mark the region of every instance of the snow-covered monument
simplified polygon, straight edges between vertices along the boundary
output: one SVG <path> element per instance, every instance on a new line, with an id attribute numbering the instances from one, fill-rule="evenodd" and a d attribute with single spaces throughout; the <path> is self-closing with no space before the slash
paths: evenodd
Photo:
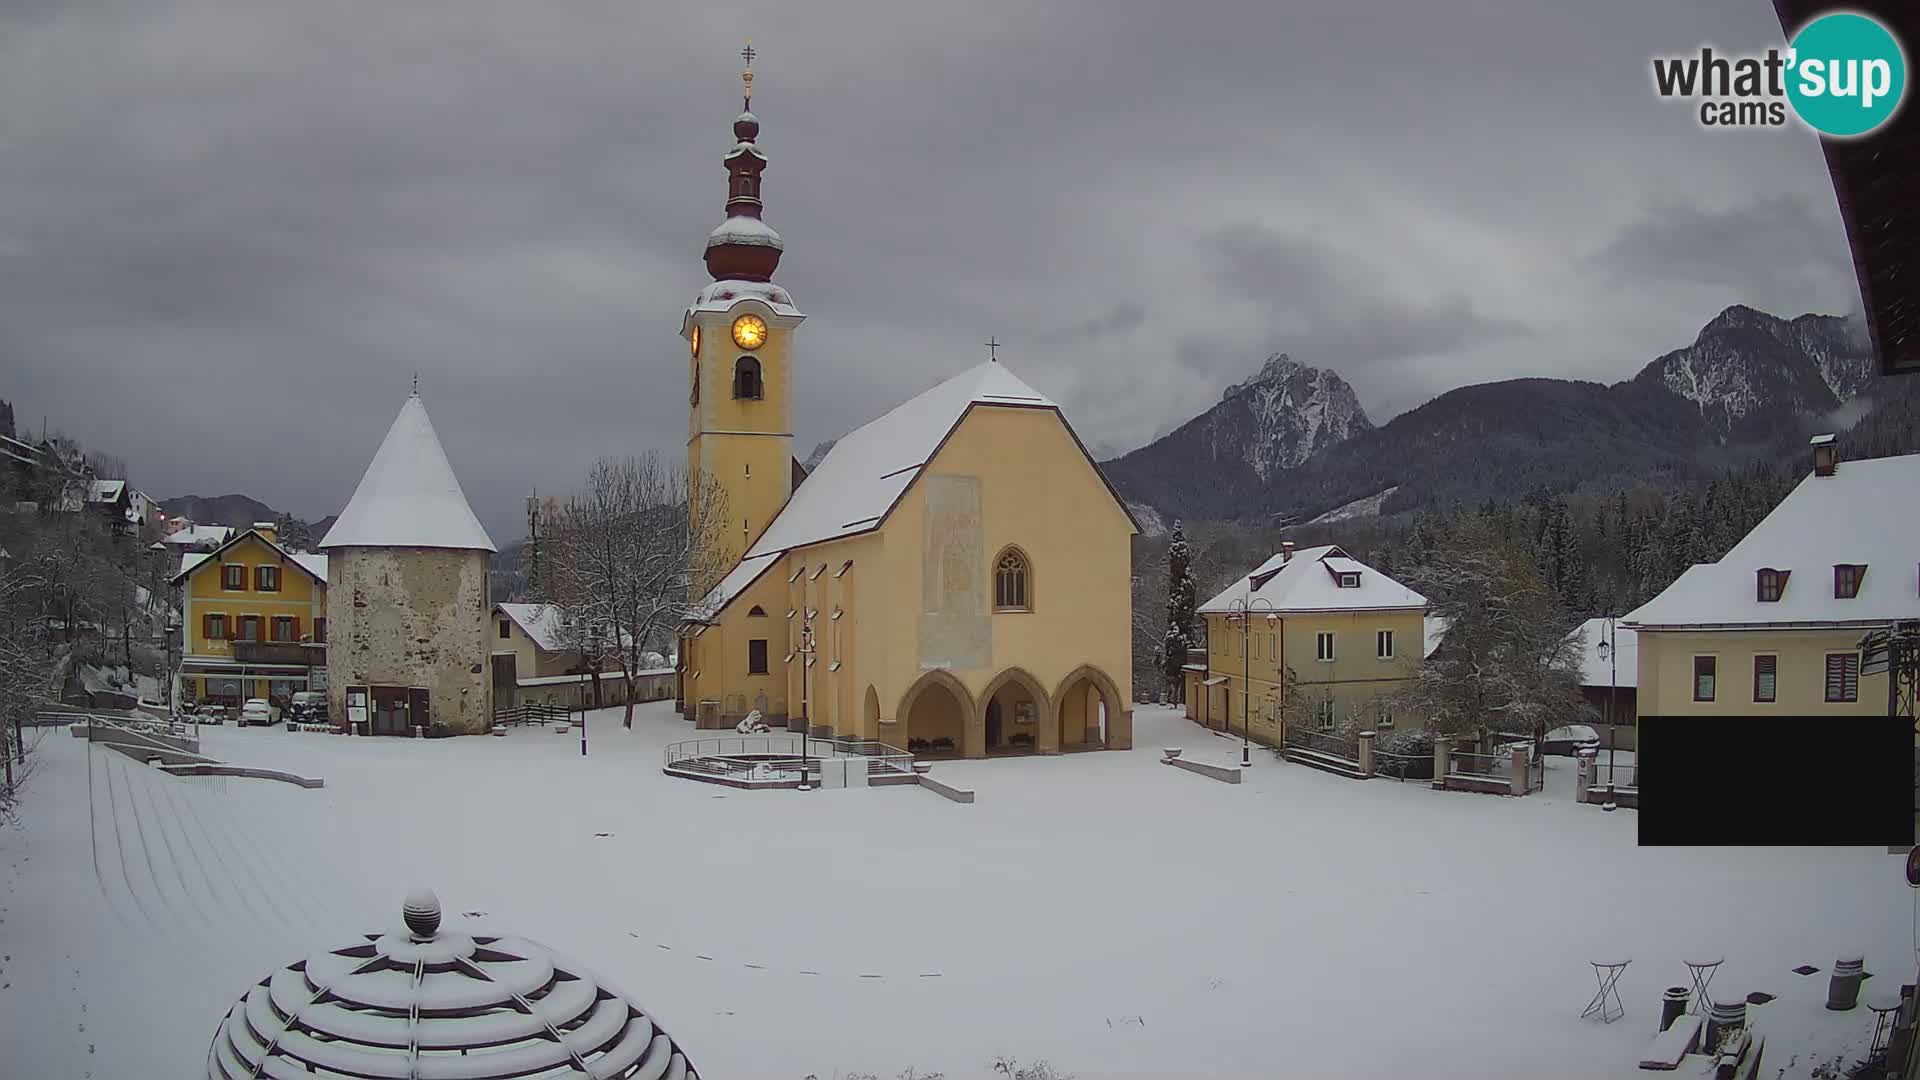
<path id="1" fill-rule="evenodd" d="M 487 632 L 490 616 L 489 569 L 495 547 L 470 508 L 416 389 L 406 400 L 347 505 L 320 545 L 328 557 L 328 658 L 330 715 L 341 725 L 359 724 L 365 734 L 483 734 L 490 725 L 492 709 Z"/>
<path id="2" fill-rule="evenodd" d="M 208 1050 L 208 1080 L 271 1076 L 440 1077 L 456 1080 L 583 1077 L 699 1080 L 684 1052 L 638 1005 L 537 943 L 522 938 L 475 935 L 441 929 L 441 906 L 432 892 L 421 890 L 405 898 L 404 929 L 374 934 L 276 970 L 249 990 L 228 1012 Z"/>

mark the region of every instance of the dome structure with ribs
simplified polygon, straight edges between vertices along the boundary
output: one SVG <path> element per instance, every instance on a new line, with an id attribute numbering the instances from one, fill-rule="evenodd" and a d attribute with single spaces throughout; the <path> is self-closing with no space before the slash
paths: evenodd
<path id="1" fill-rule="evenodd" d="M 282 967 L 250 989 L 228 1013 L 208 1050 L 207 1076 L 212 1080 L 252 1077 L 333 1077 L 460 1080 L 591 1078 L 598 1080 L 697 1080 L 697 1073 L 680 1048 L 639 1006 L 534 941 L 440 930 L 440 906 L 430 891 L 409 894 L 403 912 L 406 929 L 365 935 L 365 939 Z"/>

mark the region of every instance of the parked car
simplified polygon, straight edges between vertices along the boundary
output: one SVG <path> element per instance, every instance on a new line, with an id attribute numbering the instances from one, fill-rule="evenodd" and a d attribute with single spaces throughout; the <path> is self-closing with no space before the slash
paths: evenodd
<path id="1" fill-rule="evenodd" d="M 327 696 L 324 692 L 302 691 L 293 694 L 286 711 L 288 722 L 306 724 L 323 724 L 327 722 Z"/>
<path id="2" fill-rule="evenodd" d="M 1573 756 L 1583 749 L 1597 749 L 1602 744 L 1598 733 L 1592 726 L 1577 724 L 1557 728 L 1547 732 L 1542 747 L 1542 753 L 1548 755 Z"/>
<path id="3" fill-rule="evenodd" d="M 275 711 L 268 700 L 256 698 L 247 700 L 242 707 L 239 722 L 241 726 L 270 726 L 277 719 Z"/>

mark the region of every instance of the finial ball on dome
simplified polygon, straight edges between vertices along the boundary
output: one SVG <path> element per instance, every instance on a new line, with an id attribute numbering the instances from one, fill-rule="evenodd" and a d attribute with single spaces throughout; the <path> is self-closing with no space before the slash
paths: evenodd
<path id="1" fill-rule="evenodd" d="M 733 130 L 737 140 L 744 142 L 751 142 L 756 138 L 759 131 L 759 126 L 757 118 L 752 112 L 746 111 L 739 114 L 733 124 Z"/>
<path id="2" fill-rule="evenodd" d="M 433 890 L 421 888 L 410 892 L 404 900 L 403 915 L 406 925 L 416 937 L 431 938 L 437 933 L 442 917 L 440 904 Z"/>

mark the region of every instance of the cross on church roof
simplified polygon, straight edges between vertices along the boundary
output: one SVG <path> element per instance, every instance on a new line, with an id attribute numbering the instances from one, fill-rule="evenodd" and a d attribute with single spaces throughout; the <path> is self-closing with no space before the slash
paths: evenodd
<path id="1" fill-rule="evenodd" d="M 990 350 L 990 359 L 997 363 L 997 348 L 1001 346 L 997 341 L 997 337 L 990 337 L 989 341 L 985 343 Z"/>
<path id="2" fill-rule="evenodd" d="M 748 42 L 741 52 L 741 55 L 749 68 L 752 62 L 757 55 L 749 39 Z"/>

